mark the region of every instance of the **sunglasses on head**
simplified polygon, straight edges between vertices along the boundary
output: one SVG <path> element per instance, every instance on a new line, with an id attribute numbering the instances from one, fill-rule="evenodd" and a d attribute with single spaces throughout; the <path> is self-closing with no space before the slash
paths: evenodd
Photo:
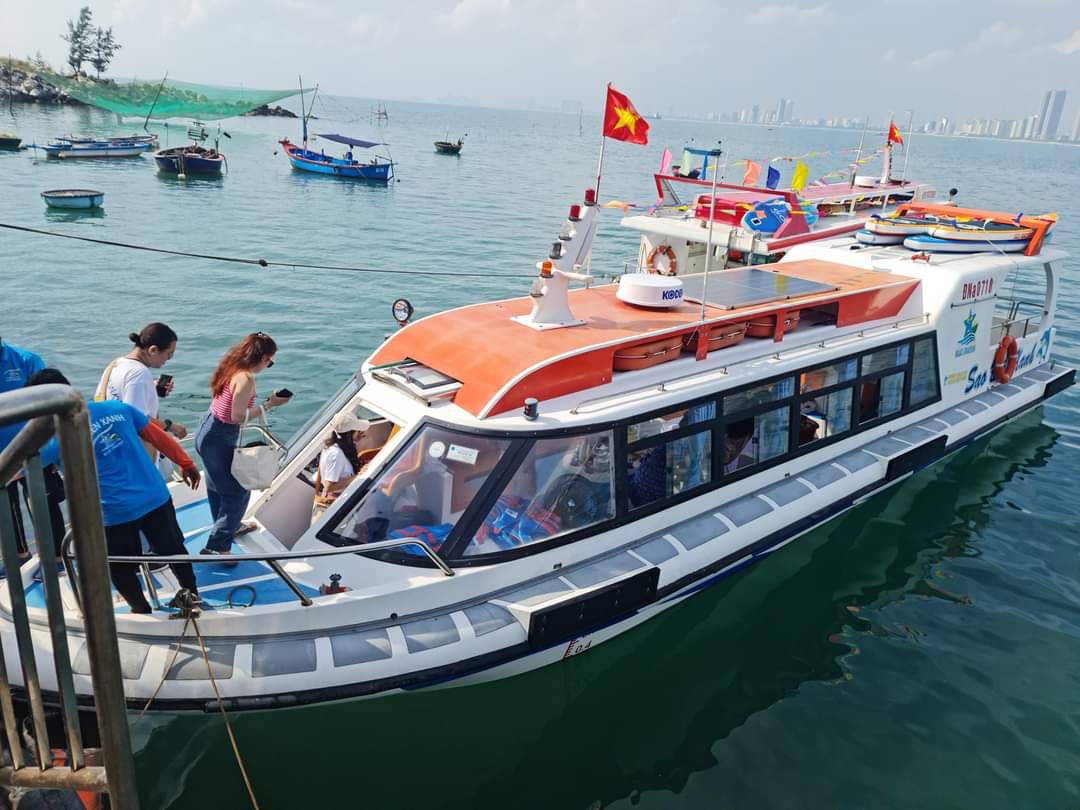
<path id="1" fill-rule="evenodd" d="M 270 360 L 268 364 L 267 363 L 267 368 L 273 367 L 274 363 L 274 360 Z"/>

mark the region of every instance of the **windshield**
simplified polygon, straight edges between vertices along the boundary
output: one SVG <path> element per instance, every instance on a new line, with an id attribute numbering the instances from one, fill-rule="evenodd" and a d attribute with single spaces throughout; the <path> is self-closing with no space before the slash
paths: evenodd
<path id="1" fill-rule="evenodd" d="M 296 457 L 349 401 L 360 389 L 362 384 L 356 375 L 353 375 L 333 396 L 324 406 L 313 414 L 286 442 L 287 456 L 282 464 L 283 468 Z M 367 413 L 361 408 L 361 416 L 368 417 Z"/>
<path id="2" fill-rule="evenodd" d="M 411 437 L 391 465 L 383 470 L 368 489 L 362 499 L 337 516 L 331 530 L 348 543 L 365 543 L 412 537 L 423 540 L 434 550 L 440 549 L 464 511 L 481 489 L 511 444 L 510 440 L 455 431 L 427 424 Z"/>

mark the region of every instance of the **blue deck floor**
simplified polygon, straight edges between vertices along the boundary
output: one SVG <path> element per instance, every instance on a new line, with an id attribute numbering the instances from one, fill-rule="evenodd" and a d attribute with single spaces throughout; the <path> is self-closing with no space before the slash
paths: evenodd
<path id="1" fill-rule="evenodd" d="M 195 572 L 200 594 L 209 608 L 225 606 L 227 598 L 234 588 L 241 588 L 233 595 L 238 603 L 246 604 L 252 600 L 251 588 L 255 590 L 254 605 L 263 605 L 297 601 L 296 597 L 280 578 L 265 563 L 249 561 L 234 563 L 212 563 L 195 565 Z M 211 521 L 207 500 L 200 500 L 177 509 L 177 518 L 185 537 L 185 546 L 189 554 L 198 554 L 205 545 Z M 36 580 L 25 590 L 28 607 L 42 608 L 46 607 L 43 584 Z M 152 579 L 164 603 L 173 593 L 156 574 Z M 307 597 L 318 596 L 318 590 L 297 582 Z M 116 613 L 126 613 L 130 609 L 120 601 L 116 607 Z"/>

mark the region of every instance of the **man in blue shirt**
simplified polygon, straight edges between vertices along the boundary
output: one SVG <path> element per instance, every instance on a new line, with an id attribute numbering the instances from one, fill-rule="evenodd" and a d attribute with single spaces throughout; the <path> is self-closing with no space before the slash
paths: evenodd
<path id="1" fill-rule="evenodd" d="M 193 490 L 198 487 L 201 477 L 198 469 L 177 442 L 139 410 L 118 400 L 87 403 L 108 550 L 110 555 L 138 556 L 142 554 L 140 532 L 144 533 L 153 552 L 164 555 L 186 554 L 183 537 L 166 484 L 141 442 L 145 440 L 180 467 L 184 479 Z M 142 591 L 134 564 L 112 564 L 110 570 L 113 584 L 131 607 L 133 613 L 151 613 L 151 608 Z M 190 563 L 170 565 L 180 585 L 197 596 L 196 580 Z M 31 384 L 68 383 L 61 373 L 52 368 L 34 375 Z M 59 457 L 59 446 L 55 436 L 41 451 L 42 464 L 55 463 Z"/>
<path id="2" fill-rule="evenodd" d="M 0 339 L 0 394 L 23 388 L 34 373 L 44 368 L 45 364 L 40 356 L 27 350 L 9 344 Z M 13 479 L 6 487 L 16 533 L 17 546 L 20 554 L 26 554 L 27 548 L 20 504 L 19 482 Z M 0 453 L 6 448 L 26 423 L 19 422 L 0 426 Z"/>

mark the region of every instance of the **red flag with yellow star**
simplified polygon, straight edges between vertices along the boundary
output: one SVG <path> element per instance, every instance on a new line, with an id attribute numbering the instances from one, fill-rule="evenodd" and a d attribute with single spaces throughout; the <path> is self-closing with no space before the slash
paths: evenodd
<path id="1" fill-rule="evenodd" d="M 627 96 L 613 89 L 609 83 L 607 90 L 607 95 L 603 127 L 603 133 L 605 137 L 642 145 L 647 144 L 649 125 L 637 111 Z"/>
<path id="2" fill-rule="evenodd" d="M 889 129 L 887 135 L 887 143 L 895 143 L 903 145 L 903 139 L 899 130 L 893 121 L 890 121 Z"/>

